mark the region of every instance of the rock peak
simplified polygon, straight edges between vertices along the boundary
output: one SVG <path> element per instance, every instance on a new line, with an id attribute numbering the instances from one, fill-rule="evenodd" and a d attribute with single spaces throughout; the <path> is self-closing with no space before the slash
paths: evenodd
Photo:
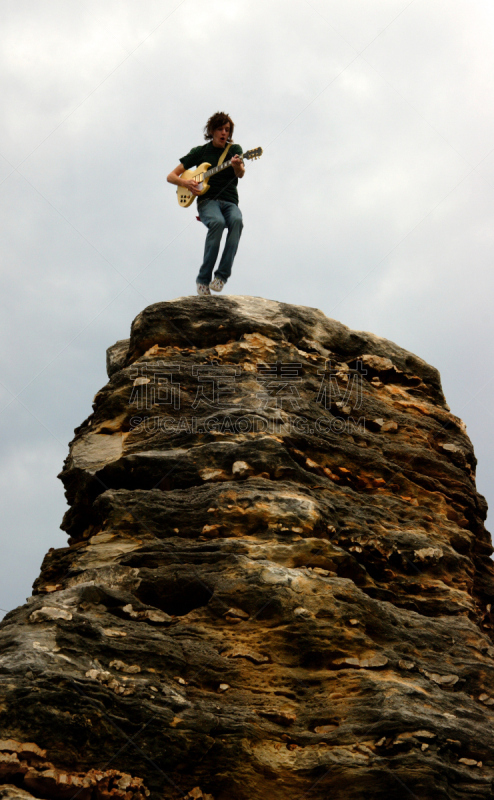
<path id="1" fill-rule="evenodd" d="M 486 504 L 475 488 L 475 456 L 463 424 L 446 406 L 437 369 L 397 345 L 370 333 L 353 331 L 317 310 L 255 297 L 186 297 L 149 306 L 134 319 L 129 339 L 117 342 L 107 353 L 109 381 L 96 395 L 91 416 L 77 429 L 61 474 L 70 508 L 61 526 L 69 534 L 68 547 L 48 552 L 28 603 L 8 615 L 0 626 L 1 684 L 0 798 L 83 798 L 247 800 L 254 798 L 402 798 L 405 790 L 419 798 L 491 798 L 494 773 L 492 720 L 494 651 L 491 605 L 494 583 L 491 540 L 484 526 Z"/>

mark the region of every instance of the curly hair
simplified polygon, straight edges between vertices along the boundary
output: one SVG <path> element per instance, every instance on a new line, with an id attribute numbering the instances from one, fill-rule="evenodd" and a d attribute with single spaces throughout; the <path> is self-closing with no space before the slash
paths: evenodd
<path id="1" fill-rule="evenodd" d="M 228 139 L 230 143 L 233 139 L 234 124 L 230 116 L 224 112 L 215 112 L 208 120 L 204 130 L 204 138 L 210 141 L 213 137 L 213 131 L 228 123 L 230 124 L 230 131 Z"/>

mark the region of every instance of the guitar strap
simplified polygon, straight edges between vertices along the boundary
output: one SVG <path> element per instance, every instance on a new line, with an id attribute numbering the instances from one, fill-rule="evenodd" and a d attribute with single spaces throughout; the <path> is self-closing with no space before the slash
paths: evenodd
<path id="1" fill-rule="evenodd" d="M 230 142 L 225 148 L 220 157 L 218 161 L 217 167 L 218 166 L 220 166 L 224 161 L 229 150 L 233 143 L 234 142 Z"/>

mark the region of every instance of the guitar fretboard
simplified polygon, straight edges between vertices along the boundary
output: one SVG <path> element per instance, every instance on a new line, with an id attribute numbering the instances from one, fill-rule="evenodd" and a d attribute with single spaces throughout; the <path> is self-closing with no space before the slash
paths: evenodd
<path id="1" fill-rule="evenodd" d="M 230 166 L 231 166 L 231 159 L 227 161 L 218 166 L 214 167 L 211 168 L 204 173 L 204 178 L 206 178 L 215 174 Z"/>
<path id="2" fill-rule="evenodd" d="M 221 164 L 211 168 L 203 173 L 198 173 L 194 175 L 194 180 L 201 184 L 211 176 L 216 174 L 232 165 L 232 159 L 231 159 Z M 262 154 L 262 148 L 258 148 L 246 151 L 244 153 L 238 154 L 242 160 L 258 159 Z M 182 194 L 183 197 L 187 198 L 188 194 Z M 177 193 L 182 190 L 177 189 Z"/>

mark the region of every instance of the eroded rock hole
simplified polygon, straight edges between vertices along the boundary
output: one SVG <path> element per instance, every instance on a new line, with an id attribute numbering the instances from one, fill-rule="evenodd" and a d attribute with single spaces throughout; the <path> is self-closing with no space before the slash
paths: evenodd
<path id="1" fill-rule="evenodd" d="M 143 582 L 136 594 L 143 603 L 160 609 L 171 616 L 183 616 L 196 609 L 207 605 L 213 594 L 213 590 L 197 579 L 188 579 L 184 578 L 172 581 L 161 581 Z"/>

